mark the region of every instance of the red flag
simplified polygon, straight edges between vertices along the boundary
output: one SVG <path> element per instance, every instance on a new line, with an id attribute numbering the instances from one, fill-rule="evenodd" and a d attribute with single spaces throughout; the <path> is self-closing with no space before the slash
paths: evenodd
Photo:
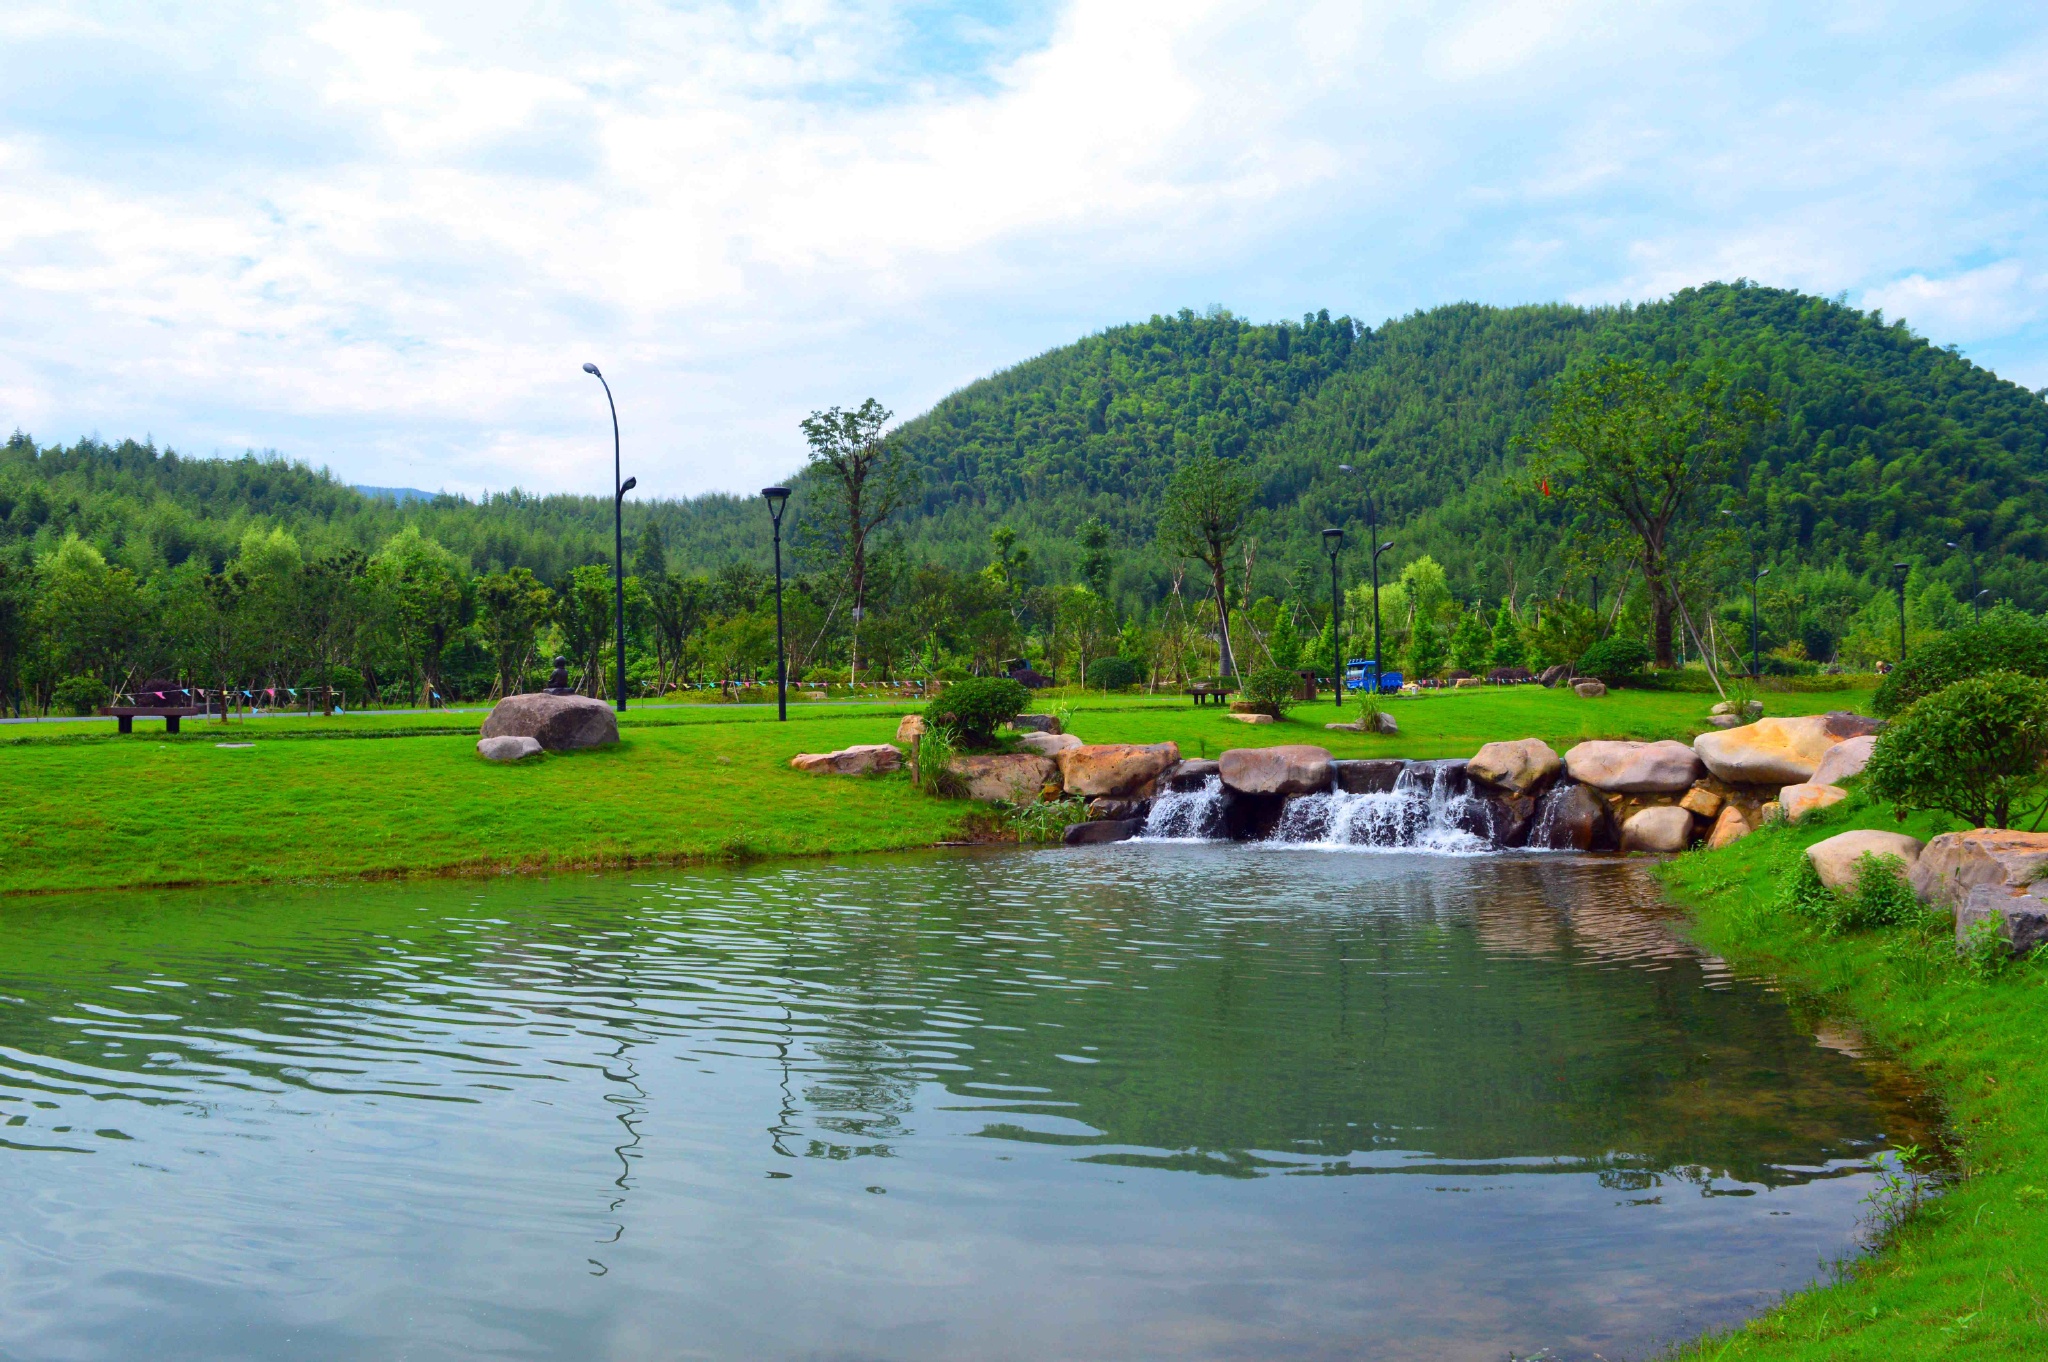
<path id="1" fill-rule="evenodd" d="M 1541 493 L 1546 497 L 1551 496 L 1551 489 L 1547 477 L 1541 480 Z"/>

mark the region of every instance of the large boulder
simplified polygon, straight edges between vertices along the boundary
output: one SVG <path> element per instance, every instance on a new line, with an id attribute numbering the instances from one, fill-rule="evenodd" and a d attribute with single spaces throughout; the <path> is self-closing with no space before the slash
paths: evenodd
<path id="1" fill-rule="evenodd" d="M 1903 834 L 1873 829 L 1856 829 L 1816 842 L 1807 848 L 1805 854 L 1823 884 L 1834 890 L 1847 892 L 1855 889 L 1859 859 L 1865 855 L 1889 856 L 1898 858 L 1909 870 L 1918 860 L 1925 846 L 1920 840 Z"/>
<path id="2" fill-rule="evenodd" d="M 1063 843 L 1069 846 L 1102 844 L 1128 840 L 1142 832 L 1143 823 L 1135 819 L 1101 819 L 1069 825 L 1064 830 Z"/>
<path id="3" fill-rule="evenodd" d="M 1979 884 L 1973 887 L 1956 911 L 1955 924 L 1956 943 L 1959 950 L 1967 948 L 1979 923 L 1991 920 L 2009 955 L 2023 956 L 2048 942 L 2048 904 L 2036 892 L 2015 890 L 2003 885 Z"/>
<path id="4" fill-rule="evenodd" d="M 1718 850 L 1751 833 L 1756 829 L 1739 806 L 1731 802 L 1723 805 L 1706 839 L 1706 845 L 1709 850 Z"/>
<path id="5" fill-rule="evenodd" d="M 1612 814 L 1606 804 L 1590 786 L 1568 781 L 1554 786 L 1543 799 L 1526 842 L 1532 848 L 1588 851 L 1613 849 L 1617 840 Z"/>
<path id="6" fill-rule="evenodd" d="M 1837 786 L 1810 782 L 1785 785 L 1780 791 L 1778 801 L 1786 820 L 1796 822 L 1807 814 L 1830 806 L 1847 798 L 1847 791 Z"/>
<path id="7" fill-rule="evenodd" d="M 1913 867 L 1910 878 L 1913 890 L 1924 903 L 1951 910 L 1960 906 L 1975 885 L 1988 884 L 2021 893 L 2038 878 L 2048 878 L 2048 834 L 1998 829 L 1977 829 L 1972 831 L 1942 834 L 1929 841 Z"/>
<path id="8" fill-rule="evenodd" d="M 1810 779 L 1813 784 L 1837 785 L 1863 772 L 1874 750 L 1877 736 L 1868 734 L 1843 739 L 1824 754 Z"/>
<path id="9" fill-rule="evenodd" d="M 1285 744 L 1270 747 L 1228 750 L 1219 757 L 1219 772 L 1224 784 L 1239 793 L 1257 795 L 1293 795 L 1325 792 L 1331 789 L 1335 772 L 1331 753 L 1320 747 L 1303 744 Z"/>
<path id="10" fill-rule="evenodd" d="M 792 769 L 811 774 L 862 775 L 880 774 L 896 770 L 902 765 L 902 754 L 888 743 L 852 746 L 834 752 L 818 754 L 800 754 L 790 760 Z"/>
<path id="11" fill-rule="evenodd" d="M 1216 761 L 1205 759 L 1186 759 L 1175 765 L 1159 782 L 1161 789 L 1182 792 L 1192 792 L 1201 790 L 1209 778 L 1219 776 L 1219 766 Z"/>
<path id="12" fill-rule="evenodd" d="M 1534 737 L 1520 740 L 1488 742 L 1466 764 L 1467 772 L 1476 779 L 1521 794 L 1530 793 L 1555 776 L 1562 766 L 1561 757 L 1546 743 Z"/>
<path id="13" fill-rule="evenodd" d="M 1337 788 L 1348 794 L 1381 794 L 1391 792 L 1408 764 L 1405 759 L 1352 759 L 1333 762 Z"/>
<path id="14" fill-rule="evenodd" d="M 1685 850 L 1692 840 L 1693 814 L 1678 806 L 1652 806 L 1638 811 L 1623 824 L 1621 832 L 1621 847 L 1623 851 L 1673 852 Z"/>
<path id="15" fill-rule="evenodd" d="M 1559 663 L 1546 668 L 1538 677 L 1538 683 L 1547 688 L 1553 687 L 1569 678 L 1570 668 L 1568 664 Z"/>
<path id="16" fill-rule="evenodd" d="M 1686 744 L 1669 740 L 1650 742 L 1595 740 L 1577 744 L 1564 755 L 1565 768 L 1573 779 L 1606 792 L 1629 794 L 1670 794 L 1687 790 L 1701 774 L 1700 760 Z"/>
<path id="17" fill-rule="evenodd" d="M 1027 752 L 955 757 L 947 768 L 962 780 L 967 798 L 983 802 L 1002 801 L 1026 806 L 1036 801 L 1047 784 L 1058 780 L 1057 764 L 1048 757 Z"/>
<path id="18" fill-rule="evenodd" d="M 1572 682 L 1572 689 L 1579 697 L 1588 699 L 1604 697 L 1607 693 L 1607 687 L 1601 680 L 1588 678 Z"/>
<path id="19" fill-rule="evenodd" d="M 1043 757 L 1054 758 L 1061 752 L 1084 746 L 1079 738 L 1069 734 L 1040 732 L 1031 732 L 1018 739 L 1017 745 L 1020 749 Z"/>
<path id="20" fill-rule="evenodd" d="M 913 713 L 903 717 L 896 731 L 894 743 L 906 747 L 914 746 L 927 730 L 927 724 L 922 714 Z"/>
<path id="21" fill-rule="evenodd" d="M 1174 742 L 1155 744 L 1091 744 L 1067 749 L 1057 754 L 1056 760 L 1067 793 L 1087 798 L 1102 796 L 1135 798 L 1150 796 L 1158 779 L 1179 762 L 1179 749 Z"/>
<path id="22" fill-rule="evenodd" d="M 531 693 L 505 697 L 495 705 L 480 729 L 481 738 L 514 737 L 533 738 L 547 751 L 568 751 L 618 743 L 618 725 L 611 705 L 586 696 Z"/>
<path id="23" fill-rule="evenodd" d="M 519 736 L 482 737 L 476 745 L 480 756 L 488 760 L 503 762 L 514 762 L 543 753 L 542 745 L 534 738 Z"/>
<path id="24" fill-rule="evenodd" d="M 1063 732 L 1059 716 L 1046 714 L 1018 714 L 1007 722 L 1013 730 L 1057 734 Z"/>
<path id="25" fill-rule="evenodd" d="M 1826 752 L 1843 740 L 1872 733 L 1877 726 L 1874 720 L 1840 711 L 1821 715 L 1760 719 L 1756 722 L 1698 736 L 1692 746 L 1716 778 L 1736 784 L 1779 785 L 1811 782 Z"/>

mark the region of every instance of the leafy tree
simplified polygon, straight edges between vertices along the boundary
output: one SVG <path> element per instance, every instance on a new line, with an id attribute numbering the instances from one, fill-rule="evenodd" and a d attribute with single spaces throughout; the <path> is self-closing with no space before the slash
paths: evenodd
<path id="1" fill-rule="evenodd" d="M 1277 667 L 1257 669 L 1244 678 L 1241 694 L 1244 701 L 1262 712 L 1280 717 L 1294 700 L 1300 681 L 1294 673 Z"/>
<path id="2" fill-rule="evenodd" d="M 912 489 L 910 470 L 897 448 L 881 435 L 892 413 L 871 397 L 851 412 L 835 407 L 812 414 L 800 424 L 809 446 L 810 465 L 830 491 L 832 503 L 829 513 L 836 523 L 852 600 L 853 625 L 849 633 L 850 675 L 857 682 L 859 667 L 859 622 L 866 605 L 869 541 L 876 528 L 898 509 Z"/>
<path id="3" fill-rule="evenodd" d="M 1089 666 L 1088 673 L 1093 685 L 1105 691 L 1124 690 L 1138 683 L 1141 678 L 1139 665 L 1127 657 L 1111 655 L 1098 659 Z"/>
<path id="4" fill-rule="evenodd" d="M 1575 664 L 1579 673 L 1595 677 L 1611 685 L 1623 685 L 1639 678 L 1651 659 L 1650 649 L 1637 638 L 1616 634 L 1593 643 L 1583 651 Z"/>
<path id="5" fill-rule="evenodd" d="M 1516 618 L 1508 601 L 1504 597 L 1491 627 L 1488 663 L 1492 668 L 1510 668 L 1522 666 L 1527 655 L 1521 622 Z"/>
<path id="6" fill-rule="evenodd" d="M 1491 647 L 1491 634 L 1486 624 L 1476 610 L 1461 616 L 1451 637 L 1451 654 L 1456 667 L 1475 672 L 1485 667 Z"/>
<path id="7" fill-rule="evenodd" d="M 581 672 L 576 688 L 594 696 L 602 694 L 606 673 L 606 655 L 612 640 L 614 595 L 610 565 L 590 564 L 572 569 L 566 582 L 556 592 L 556 618 L 562 630 L 566 655 L 575 660 Z"/>
<path id="8" fill-rule="evenodd" d="M 1244 470 L 1208 452 L 1190 459 L 1172 478 L 1160 520 L 1160 537 L 1170 551 L 1198 559 L 1209 571 L 1218 615 L 1221 675 L 1228 677 L 1235 675 L 1230 639 L 1226 575 L 1231 552 L 1244 531 L 1246 519 L 1257 487 Z"/>
<path id="9" fill-rule="evenodd" d="M 388 541 L 370 563 L 370 570 L 390 603 L 398 647 L 414 682 L 419 705 L 428 707 L 439 686 L 441 655 L 459 622 L 463 603 L 461 566 L 448 550 L 409 527 Z"/>
<path id="10" fill-rule="evenodd" d="M 1275 666 L 1291 671 L 1298 670 L 1302 666 L 1303 643 L 1295 624 L 1293 611 L 1288 610 L 1280 612 L 1268 641 Z"/>
<path id="11" fill-rule="evenodd" d="M 51 641 L 59 666 L 67 675 L 95 675 L 111 688 L 122 681 L 128 657 L 136 648 L 144 618 L 145 600 L 134 574 L 126 568 L 110 566 L 96 547 L 73 535 L 39 563 L 33 627 Z"/>
<path id="12" fill-rule="evenodd" d="M 1021 683 L 1006 677 L 979 677 L 951 683 L 939 697 L 926 706 L 924 715 L 929 725 L 950 729 L 962 745 L 969 747 L 986 747 L 992 743 L 995 728 L 1015 717 L 1029 703 L 1030 693 Z"/>
<path id="13" fill-rule="evenodd" d="M 2048 677 L 2048 623 L 2008 607 L 2001 607 L 1986 614 L 1982 620 L 1938 637 L 1910 655 L 1880 682 L 1872 705 L 1879 716 L 1893 715 L 1924 697 L 1965 678 L 1993 671 L 2008 671 L 2028 676 Z"/>
<path id="14" fill-rule="evenodd" d="M 1681 540 L 1710 508 L 1701 494 L 1717 482 L 1750 430 L 1765 419 L 1770 406 L 1753 392 L 1730 393 L 1726 379 L 1711 373 L 1695 378 L 1683 366 L 1659 366 L 1626 359 L 1611 359 L 1561 377 L 1553 387 L 1551 408 L 1536 437 L 1537 472 L 1581 518 L 1582 534 L 1601 539 L 1618 529 L 1635 537 L 1637 566 L 1650 593 L 1656 662 L 1661 666 L 1675 666 L 1673 637 Z"/>
<path id="15" fill-rule="evenodd" d="M 1445 669 L 1449 659 L 1449 649 L 1442 630 L 1435 620 L 1426 614 L 1420 614 L 1412 629 L 1408 647 L 1408 666 L 1411 676 L 1416 679 L 1435 677 Z"/>
<path id="16" fill-rule="evenodd" d="M 1110 551 L 1110 533 L 1096 517 L 1091 517 L 1080 526 L 1075 539 L 1082 549 L 1081 570 L 1082 581 L 1099 597 L 1109 601 L 1114 557 Z"/>
<path id="17" fill-rule="evenodd" d="M 533 654 L 540 629 L 551 618 L 555 594 L 524 567 L 515 567 L 482 577 L 476 584 L 477 623 L 496 672 L 495 695 L 511 695 L 523 688 L 522 679 L 535 661 Z"/>
<path id="18" fill-rule="evenodd" d="M 2013 827 L 2015 819 L 2042 809 L 2045 765 L 2048 761 L 2048 680 L 2002 671 L 1960 680 L 1911 704 L 1879 737 L 1866 770 L 1868 788 L 1876 797 L 1894 802 L 1901 818 L 1916 808 L 1951 813 L 1976 827 Z"/>

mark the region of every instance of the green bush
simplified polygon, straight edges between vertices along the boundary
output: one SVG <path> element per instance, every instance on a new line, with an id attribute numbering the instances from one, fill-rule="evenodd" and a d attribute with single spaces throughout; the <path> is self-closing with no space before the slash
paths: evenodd
<path id="1" fill-rule="evenodd" d="M 1295 700 L 1300 680 L 1294 672 L 1279 668 L 1264 668 L 1251 673 L 1242 680 L 1241 699 L 1263 712 L 1278 717 L 1284 713 L 1287 706 Z"/>
<path id="2" fill-rule="evenodd" d="M 1622 685 L 1639 678 L 1652 658 L 1651 650 L 1638 639 L 1616 635 L 1594 642 L 1581 656 L 1575 670 L 1580 674 L 1594 677 L 1610 685 Z"/>
<path id="3" fill-rule="evenodd" d="M 1963 819 L 1976 827 L 2011 827 L 2015 817 L 2040 805 L 2048 752 L 2048 681 L 2005 671 L 1963 679 L 1915 702 L 1880 735 L 1865 773 L 1870 795 L 1893 802 L 1902 818 L 1912 810 L 1939 810 Z"/>
<path id="4" fill-rule="evenodd" d="M 929 725 L 951 729 L 961 744 L 970 748 L 987 747 L 992 743 L 995 729 L 1021 712 L 1030 701 L 1030 692 L 1020 682 L 1007 678 L 980 677 L 955 682 L 925 708 L 924 717 Z"/>
<path id="5" fill-rule="evenodd" d="M 1844 898 L 1836 919 L 1840 928 L 1855 929 L 1909 925 L 1926 913 L 1906 880 L 1906 863 L 1897 856 L 1866 853 L 1857 859 L 1854 892 Z"/>
<path id="6" fill-rule="evenodd" d="M 966 783 L 950 766 L 957 752 L 952 730 L 943 725 L 928 725 L 916 740 L 911 755 L 912 784 L 930 796 L 952 798 L 966 794 Z"/>
<path id="7" fill-rule="evenodd" d="M 1962 679 L 2001 670 L 2031 677 L 2048 677 L 2048 624 L 2009 606 L 2000 606 L 1987 613 L 1982 620 L 1948 633 L 1919 648 L 1881 681 L 1873 700 L 1874 713 L 1888 717 Z"/>
<path id="8" fill-rule="evenodd" d="M 1087 669 L 1087 684 L 1105 691 L 1122 690 L 1138 683 L 1141 678 L 1140 670 L 1137 664 L 1121 656 L 1100 658 L 1090 663 Z"/>
<path id="9" fill-rule="evenodd" d="M 108 703 L 111 692 L 104 682 L 93 676 L 74 676 L 57 684 L 52 691 L 52 707 L 68 714 L 81 716 L 93 714 L 99 706 Z"/>

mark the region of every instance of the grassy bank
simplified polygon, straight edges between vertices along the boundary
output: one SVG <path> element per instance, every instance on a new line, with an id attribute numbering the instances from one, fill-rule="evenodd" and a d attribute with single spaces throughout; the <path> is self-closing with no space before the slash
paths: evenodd
<path id="1" fill-rule="evenodd" d="M 0 807 L 0 894 L 436 873 L 493 873 L 918 847 L 960 836 L 973 808 L 919 795 L 901 775 L 866 780 L 805 776 L 786 769 L 792 754 L 889 740 L 909 703 L 799 704 L 784 725 L 766 708 L 703 704 L 635 708 L 626 716 L 619 747 L 505 766 L 480 761 L 472 748 L 481 713 L 298 715 L 188 724 L 175 739 L 157 729 L 120 737 L 107 724 L 33 724 L 0 729 L 0 775 L 11 795 Z M 1398 738 L 1326 732 L 1334 706 L 1303 706 L 1279 724 L 1248 726 L 1177 697 L 1082 697 L 1073 701 L 1072 729 L 1089 741 L 1177 742 L 1189 756 L 1215 755 L 1229 747 L 1310 741 L 1351 756 L 1465 756 L 1490 739 L 1540 735 L 1561 749 L 1585 737 L 1690 737 L 1705 707 L 1697 696 L 1627 691 L 1594 701 L 1529 687 L 1452 693 L 1389 703 L 1403 727 Z M 1840 707 L 1863 695 L 1774 696 L 1774 713 Z"/>
<path id="2" fill-rule="evenodd" d="M 1767 972 L 1856 1024 L 1869 1039 L 1895 1052 L 1926 1079 L 1946 1108 L 1956 1138 L 1948 1187 L 1898 1224 L 1876 1254 L 1840 1269 L 1827 1281 L 1736 1331 L 1700 1342 L 1678 1354 L 1689 1361 L 1767 1359 L 1771 1362 L 2048 1357 L 2048 1076 L 2040 1059 L 2048 1038 L 2048 964 L 2028 963 L 1989 969 L 1957 957 L 1948 921 L 1930 913 L 1918 926 L 1835 932 L 1790 899 L 1803 847 L 1851 827 L 1901 828 L 1888 811 L 1857 799 L 1804 826 L 1771 828 L 1720 852 L 1687 854 L 1665 871 L 1672 891 L 1693 914 L 1698 942 L 1744 969 Z M 1922 817 L 1902 829 L 1925 839 L 1948 826 Z M 1872 1207 L 1877 1224 L 1907 1202 Z"/>

